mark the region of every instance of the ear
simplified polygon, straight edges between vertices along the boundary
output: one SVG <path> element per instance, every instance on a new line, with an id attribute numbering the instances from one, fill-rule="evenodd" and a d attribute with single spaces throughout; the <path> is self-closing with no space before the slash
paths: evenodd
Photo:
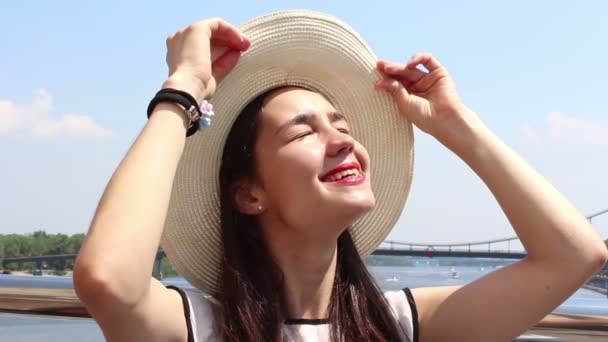
<path id="1" fill-rule="evenodd" d="M 257 215 L 264 211 L 265 208 L 262 191 L 250 180 L 240 179 L 242 180 L 235 181 L 232 186 L 232 191 L 236 208 L 240 213 L 251 215 Z"/>

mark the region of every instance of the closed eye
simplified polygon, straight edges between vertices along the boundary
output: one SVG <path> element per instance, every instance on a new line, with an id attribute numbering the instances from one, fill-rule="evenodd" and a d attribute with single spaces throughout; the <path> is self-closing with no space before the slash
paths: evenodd
<path id="1" fill-rule="evenodd" d="M 350 131 L 348 129 L 344 128 L 339 128 L 338 131 L 342 132 L 342 133 L 350 135 Z"/>
<path id="2" fill-rule="evenodd" d="M 295 136 L 291 139 L 289 140 L 292 141 L 297 140 L 307 136 L 313 133 L 313 131 L 305 131 Z"/>

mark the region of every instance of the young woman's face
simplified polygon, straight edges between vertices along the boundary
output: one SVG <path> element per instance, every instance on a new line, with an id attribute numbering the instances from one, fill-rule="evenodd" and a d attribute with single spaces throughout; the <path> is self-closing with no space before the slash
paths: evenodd
<path id="1" fill-rule="evenodd" d="M 334 228 L 341 232 L 363 214 L 373 208 L 375 200 L 370 183 L 370 161 L 366 149 L 351 136 L 349 125 L 343 115 L 349 113 L 339 113 L 321 94 L 298 88 L 286 88 L 271 94 L 262 109 L 260 119 L 260 132 L 256 145 L 256 156 L 259 177 L 267 206 L 286 225 L 295 229 Z"/>

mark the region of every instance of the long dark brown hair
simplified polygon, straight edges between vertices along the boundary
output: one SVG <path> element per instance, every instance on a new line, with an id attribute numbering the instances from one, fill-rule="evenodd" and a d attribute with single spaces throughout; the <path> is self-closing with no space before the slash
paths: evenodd
<path id="1" fill-rule="evenodd" d="M 234 204 L 234 195 L 230 187 L 236 180 L 255 177 L 256 161 L 254 150 L 259 131 L 259 115 L 267 97 L 281 88 L 275 88 L 260 95 L 248 104 L 242 111 L 231 129 L 224 148 L 220 173 L 220 191 L 223 250 L 221 281 L 221 291 L 217 299 L 223 304 L 218 322 L 219 332 L 224 340 L 237 342 L 282 341 L 282 324 L 286 318 L 286 303 L 283 291 L 282 273 L 270 254 L 255 216 L 240 213 Z M 385 298 L 369 273 L 355 246 L 349 230 L 345 230 L 337 240 L 337 267 L 328 311 L 331 341 L 398 341 L 402 335 Z"/>

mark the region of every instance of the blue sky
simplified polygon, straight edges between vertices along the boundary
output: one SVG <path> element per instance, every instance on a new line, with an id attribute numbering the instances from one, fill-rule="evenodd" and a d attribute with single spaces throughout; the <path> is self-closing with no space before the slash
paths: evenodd
<path id="1" fill-rule="evenodd" d="M 478 112 L 493 130 L 551 181 L 586 215 L 608 207 L 608 108 L 608 81 L 607 2 L 523 1 L 498 2 L 477 1 L 373 2 L 313 1 L 173 1 L 119 2 L 15 1 L 4 4 L 0 16 L 0 178 L 0 233 L 26 233 L 38 229 L 66 233 L 85 232 L 109 177 L 144 124 L 146 104 L 166 77 L 165 36 L 196 20 L 217 15 L 237 24 L 270 11 L 304 7 L 337 15 L 357 30 L 381 59 L 405 60 L 416 51 L 431 51 L 448 67 L 466 104 Z M 434 242 L 481 240 L 515 235 L 489 192 L 468 167 L 430 137 L 417 131 L 414 184 L 403 215 L 390 237 L 395 240 Z M 608 214 L 593 221 L 598 231 L 608 239 Z"/>

